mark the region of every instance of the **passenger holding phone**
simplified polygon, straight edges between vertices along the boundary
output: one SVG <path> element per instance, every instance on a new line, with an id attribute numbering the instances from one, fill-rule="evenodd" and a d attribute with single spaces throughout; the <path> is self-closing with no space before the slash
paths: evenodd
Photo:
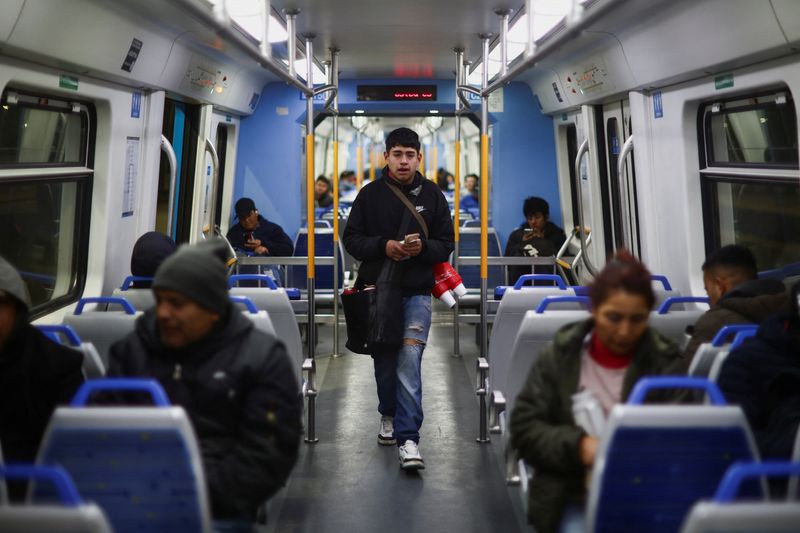
<path id="1" fill-rule="evenodd" d="M 527 197 L 523 205 L 523 210 L 526 220 L 520 227 L 512 232 L 508 240 L 504 255 L 514 257 L 540 257 L 555 256 L 567 238 L 564 231 L 549 220 L 549 203 L 541 197 Z M 522 266 L 508 266 L 509 283 L 514 284 L 521 275 L 532 273 L 530 267 Z M 538 266 L 534 271 L 538 273 L 553 273 L 553 269 L 548 266 Z"/>
<path id="2" fill-rule="evenodd" d="M 361 263 L 356 284 L 358 288 L 376 284 L 387 257 L 395 262 L 396 280 L 402 290 L 402 306 L 388 313 L 403 321 L 403 342 L 399 349 L 372 354 L 379 402 L 378 409 L 381 416 L 378 443 L 382 445 L 398 445 L 400 466 L 406 470 L 423 469 L 424 463 L 418 448 L 420 427 L 423 423 L 421 361 L 431 323 L 431 290 L 434 284 L 433 265 L 447 260 L 453 248 L 453 226 L 447 201 L 437 185 L 423 177 L 417 170 L 421 158 L 419 136 L 409 128 L 398 128 L 387 136 L 385 157 L 387 164 L 380 178 L 365 185 L 355 199 L 345 230 L 343 240 L 347 251 Z M 407 221 L 408 233 L 397 239 Z"/>

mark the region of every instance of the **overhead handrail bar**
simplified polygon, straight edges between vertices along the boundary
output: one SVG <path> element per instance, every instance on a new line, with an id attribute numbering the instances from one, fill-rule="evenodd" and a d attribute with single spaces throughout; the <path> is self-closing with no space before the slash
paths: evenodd
<path id="1" fill-rule="evenodd" d="M 167 234 L 171 236 L 173 235 L 174 208 L 175 201 L 176 169 L 177 168 L 176 155 L 172 146 L 168 139 L 162 133 L 161 138 L 161 151 L 165 153 L 167 157 L 170 169 L 170 180 L 168 206 L 167 217 Z"/>
<path id="2" fill-rule="evenodd" d="M 300 10 L 298 9 L 284 9 L 284 13 L 287 18 L 287 55 L 289 74 L 292 78 L 297 79 L 295 63 L 296 59 L 296 17 Z M 305 91 L 306 96 L 310 96 L 314 93 Z M 310 73 L 310 71 L 308 71 L 307 78 Z M 306 88 L 309 86 L 306 82 Z"/>
<path id="3" fill-rule="evenodd" d="M 290 84 L 305 94 L 310 94 L 309 89 L 293 73 L 287 72 L 283 66 L 276 63 L 272 57 L 262 54 L 261 50 L 238 32 L 228 23 L 223 22 L 201 4 L 193 0 L 169 0 L 179 7 L 216 31 L 219 36 L 254 60 L 264 68 L 279 77 L 283 81 Z"/>
<path id="4" fill-rule="evenodd" d="M 270 0 L 263 0 L 260 2 L 261 8 L 261 24 L 263 33 L 263 37 L 260 44 L 260 48 L 261 54 L 265 57 L 271 58 L 271 47 L 269 39 L 269 30 L 271 10 L 271 5 Z"/>
<path id="5" fill-rule="evenodd" d="M 527 70 L 554 52 L 563 51 L 564 47 L 610 11 L 628 0 L 609 0 L 604 3 L 599 3 L 588 10 L 583 15 L 567 25 L 564 31 L 557 36 L 538 47 L 529 46 L 531 53 L 509 70 L 504 76 L 500 76 L 482 90 L 482 94 L 487 96 L 512 81 Z M 528 40 L 532 42 L 532 26 L 529 21 L 529 31 Z M 529 19 L 532 12 L 528 11 Z"/>
<path id="6" fill-rule="evenodd" d="M 472 109 L 468 101 L 464 95 L 464 93 L 470 93 L 481 97 L 481 90 L 465 84 L 461 84 L 456 86 L 456 93 L 458 97 L 465 109 Z"/>
<path id="7" fill-rule="evenodd" d="M 582 159 L 589 151 L 589 142 L 586 138 L 580 146 L 576 157 L 574 166 L 575 174 L 575 185 L 578 211 L 579 235 L 582 257 L 582 261 L 591 275 L 596 277 L 599 271 L 594 267 L 589 259 L 586 250 L 586 245 L 585 228 L 583 212 L 583 204 L 581 188 L 580 163 Z"/>
<path id="8" fill-rule="evenodd" d="M 499 44 L 501 48 L 501 60 L 500 75 L 501 77 L 506 75 L 508 68 L 508 42 L 509 16 L 512 10 L 508 9 L 498 9 L 494 12 L 499 16 L 501 24 L 501 30 L 499 40 Z"/>
<path id="9" fill-rule="evenodd" d="M 324 104 L 323 109 L 327 110 L 331 105 L 333 101 L 338 95 L 338 88 L 335 84 L 329 83 L 325 85 L 317 88 L 313 90 L 313 96 L 315 96 L 329 92 L 331 93 L 326 100 Z"/>
<path id="10" fill-rule="evenodd" d="M 628 181 L 625 176 L 625 163 L 627 156 L 633 152 L 634 146 L 634 137 L 632 133 L 624 143 L 621 151 L 618 157 L 617 166 L 618 175 L 617 175 L 620 194 L 620 204 L 623 223 L 623 244 L 626 249 L 631 250 L 633 243 L 633 229 L 630 224 L 629 195 Z"/>
<path id="11" fill-rule="evenodd" d="M 210 205 L 208 208 L 208 220 L 207 225 L 204 231 L 212 232 L 213 229 L 216 223 L 215 218 L 218 190 L 218 173 L 219 161 L 217 152 L 213 144 L 209 138 L 206 138 L 205 143 L 205 151 L 211 155 L 212 163 L 212 181 Z"/>

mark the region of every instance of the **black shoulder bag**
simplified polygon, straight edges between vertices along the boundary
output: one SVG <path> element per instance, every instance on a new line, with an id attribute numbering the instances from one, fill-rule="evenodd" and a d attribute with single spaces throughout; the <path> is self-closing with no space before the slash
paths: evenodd
<path id="1" fill-rule="evenodd" d="M 404 323 L 402 309 L 402 289 L 396 279 L 399 268 L 398 263 L 386 257 L 374 287 L 365 287 L 352 292 L 342 293 L 341 299 L 346 321 L 348 338 L 345 346 L 352 352 L 369 355 L 395 350 L 402 345 L 404 333 Z M 427 226 L 415 207 L 397 187 L 387 182 L 389 189 L 398 196 L 408 208 L 404 215 L 397 240 L 401 240 L 407 230 L 412 214 L 419 221 L 426 239 L 428 234 Z"/>

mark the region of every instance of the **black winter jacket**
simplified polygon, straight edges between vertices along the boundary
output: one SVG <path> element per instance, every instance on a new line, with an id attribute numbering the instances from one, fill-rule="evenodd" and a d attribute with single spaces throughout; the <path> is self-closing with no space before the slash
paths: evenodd
<path id="1" fill-rule="evenodd" d="M 545 257 L 550 256 L 555 256 L 566 240 L 566 236 L 563 230 L 548 220 L 543 230 L 543 237 L 534 237 L 527 240 L 522 239 L 525 235 L 525 229 L 530 227 L 526 222 L 510 234 L 508 240 L 504 255 L 522 257 L 531 255 L 525 247 L 530 244 L 537 252 L 535 256 Z M 514 285 L 521 275 L 532 273 L 530 267 L 520 266 L 508 266 L 509 284 Z M 535 273 L 551 274 L 555 273 L 553 267 L 547 266 L 538 266 L 533 269 Z"/>
<path id="2" fill-rule="evenodd" d="M 800 419 L 800 319 L 789 314 L 780 314 L 767 319 L 759 328 L 756 336 L 745 341 L 742 346 L 730 353 L 721 368 L 718 383 L 728 402 L 740 405 L 747 418 L 756 440 L 762 459 L 774 458 L 786 460 L 790 458 Z"/>
<path id="3" fill-rule="evenodd" d="M 291 239 L 278 224 L 269 221 L 260 215 L 258 215 L 258 226 L 253 232 L 253 238 L 261 241 L 261 244 L 269 250 L 267 255 L 274 256 L 292 256 L 294 249 L 294 245 Z M 230 228 L 226 236 L 233 247 L 241 251 L 247 252 L 252 251 L 244 246 L 250 232 L 245 231 L 240 222 Z"/>
<path id="4" fill-rule="evenodd" d="M 134 332 L 111 347 L 109 376 L 152 377 L 160 382 L 172 403 L 185 409 L 198 436 L 214 518 L 252 520 L 259 505 L 283 486 L 296 461 L 302 430 L 302 403 L 293 369 L 283 344 L 255 329 L 251 321 L 229 305 L 226 319 L 204 339 L 180 350 L 170 350 L 160 343 L 155 314 L 150 310 L 137 320 Z"/>
<path id="5" fill-rule="evenodd" d="M 694 325 L 692 336 L 683 355 L 691 360 L 701 343 L 709 343 L 723 326 L 731 324 L 761 323 L 769 316 L 788 309 L 789 299 L 785 290 L 785 286 L 779 281 L 771 279 L 760 279 L 746 282 L 739 285 L 723 296 L 716 305 L 700 317 Z"/>
<path id="6" fill-rule="evenodd" d="M 402 240 L 405 235 L 399 235 L 404 214 L 409 209 L 389 188 L 388 168 L 384 168 L 381 178 L 364 186 L 354 201 L 344 233 L 344 246 L 351 255 L 362 262 L 358 274 L 358 284 L 375 284 L 386 256 L 385 247 L 388 240 Z M 448 204 L 438 186 L 417 172 L 410 185 L 402 185 L 393 181 L 416 207 L 428 226 L 429 234 L 427 240 L 415 218 L 409 214 L 410 222 L 404 234 L 419 233 L 422 240 L 422 250 L 419 255 L 398 263 L 399 277 L 404 296 L 429 294 L 434 284 L 432 265 L 448 260 L 453 248 L 454 233 Z"/>
<path id="7" fill-rule="evenodd" d="M 0 439 L 4 460 L 8 462 L 33 462 L 51 415 L 57 405 L 68 403 L 83 381 L 82 364 L 82 354 L 57 344 L 49 339 L 33 326 L 27 323 L 17 325 L 0 354 Z M 25 496 L 25 484 L 11 483 L 8 488 L 13 501 L 22 501 Z"/>

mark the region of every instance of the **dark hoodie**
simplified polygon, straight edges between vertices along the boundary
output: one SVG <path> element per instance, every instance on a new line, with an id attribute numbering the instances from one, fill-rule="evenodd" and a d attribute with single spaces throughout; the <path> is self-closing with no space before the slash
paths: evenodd
<path id="1" fill-rule="evenodd" d="M 173 404 L 182 406 L 187 411 L 199 441 L 214 519 L 252 520 L 259 505 L 283 486 L 296 461 L 302 429 L 302 402 L 290 360 L 283 345 L 253 327 L 252 322 L 229 305 L 219 325 L 205 338 L 180 350 L 169 349 L 160 343 L 155 313 L 151 309 L 136 321 L 135 331 L 111 348 L 109 376 L 152 377 L 159 381 Z"/>
<path id="2" fill-rule="evenodd" d="M 548 220 L 543 229 L 543 237 L 534 237 L 527 240 L 522 239 L 525 235 L 525 229 L 531 227 L 525 222 L 510 234 L 504 255 L 521 257 L 530 256 L 536 256 L 540 257 L 555 256 L 566 240 L 566 235 L 562 229 Z M 531 268 L 523 266 L 508 266 L 509 283 L 513 285 L 522 275 L 531 273 Z M 547 266 L 536 266 L 534 273 L 551 274 L 555 273 L 553 267 Z M 532 248 L 526 248 L 529 244 Z"/>
<path id="3" fill-rule="evenodd" d="M 132 276 L 153 277 L 158 268 L 164 260 L 176 251 L 176 244 L 173 239 L 158 232 L 152 231 L 144 234 L 137 240 L 132 251 L 130 268 Z M 144 281 L 138 281 L 133 284 L 133 288 L 150 288 L 150 282 Z"/>
<path id="4" fill-rule="evenodd" d="M 385 247 L 388 240 L 402 240 L 405 235 L 399 235 L 405 214 L 409 209 L 389 188 L 388 180 L 392 180 L 415 206 L 427 225 L 429 232 L 427 240 L 415 218 L 409 214 L 410 222 L 404 234 L 419 233 L 422 244 L 422 251 L 418 256 L 396 263 L 400 271 L 400 282 L 404 296 L 429 294 L 434 284 L 432 265 L 448 260 L 453 248 L 453 227 L 447 202 L 438 186 L 432 181 L 425 179 L 418 171 L 409 185 L 402 185 L 390 178 L 387 166 L 383 171 L 381 178 L 364 186 L 354 201 L 343 236 L 344 246 L 351 255 L 362 262 L 358 272 L 358 284 L 374 284 L 377 279 L 386 258 Z"/>
<path id="5" fill-rule="evenodd" d="M 781 311 L 787 310 L 789 300 L 783 283 L 773 279 L 758 279 L 745 282 L 732 289 L 719 300 L 716 305 L 699 318 L 694 326 L 692 337 L 684 353 L 685 358 L 690 361 L 700 344 L 710 342 L 717 333 L 723 326 L 733 324 L 760 324 L 768 317 Z"/>

